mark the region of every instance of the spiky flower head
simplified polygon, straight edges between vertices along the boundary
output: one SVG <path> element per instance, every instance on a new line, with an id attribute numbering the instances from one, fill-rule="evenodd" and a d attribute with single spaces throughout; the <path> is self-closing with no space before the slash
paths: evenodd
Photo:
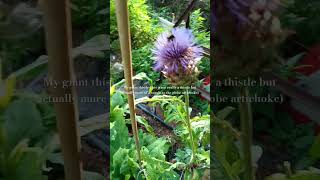
<path id="1" fill-rule="evenodd" d="M 215 64 L 215 76 L 230 76 L 231 74 L 238 77 L 242 76 L 255 75 L 259 74 L 261 71 L 273 68 L 277 62 L 276 60 L 277 48 L 289 34 L 289 32 L 282 28 L 279 18 L 283 5 L 280 0 L 216 0 L 213 6 L 212 16 L 214 29 L 214 42 L 218 42 L 214 54 Z"/>
<path id="2" fill-rule="evenodd" d="M 202 58 L 202 48 L 195 43 L 195 39 L 190 29 L 182 28 L 175 28 L 171 30 L 173 31 L 162 33 L 158 38 L 155 44 L 153 51 L 155 63 L 154 70 L 158 71 L 163 73 L 170 83 L 176 85 L 186 85 L 191 83 L 195 81 L 198 74 L 198 71 L 196 66 Z"/>

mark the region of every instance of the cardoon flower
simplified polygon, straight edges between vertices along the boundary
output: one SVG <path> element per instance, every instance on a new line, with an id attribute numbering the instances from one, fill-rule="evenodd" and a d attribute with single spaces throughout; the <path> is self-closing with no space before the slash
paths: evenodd
<path id="1" fill-rule="evenodd" d="M 213 5 L 213 15 L 212 20 L 213 18 L 213 22 L 214 30 L 218 25 L 217 24 L 217 20 L 220 19 L 221 15 L 220 12 L 231 15 L 234 19 L 237 25 L 240 26 L 250 24 L 250 21 L 248 17 L 247 16 L 247 12 L 248 14 L 250 7 L 251 2 L 252 4 L 252 0 L 217 0 Z"/>
<path id="2" fill-rule="evenodd" d="M 157 40 L 155 44 L 155 49 L 153 49 L 155 63 L 154 70 L 158 71 L 163 73 L 166 78 L 174 85 L 184 85 L 189 84 L 195 81 L 198 71 L 196 66 L 199 62 L 202 56 L 203 49 L 195 43 L 195 39 L 190 29 L 182 28 L 175 28 L 170 32 L 166 32 L 160 35 Z"/>
<path id="3" fill-rule="evenodd" d="M 212 18 L 214 32 L 213 36 L 217 44 L 215 53 L 213 54 L 215 61 L 215 75 L 221 77 L 230 77 L 230 75 L 239 77 L 251 75 L 250 76 L 259 74 L 263 70 L 273 68 L 276 63 L 275 54 L 277 54 L 276 47 L 287 37 L 288 33 L 282 29 L 279 17 L 282 7 L 280 0 L 217 0 L 213 3 Z"/>

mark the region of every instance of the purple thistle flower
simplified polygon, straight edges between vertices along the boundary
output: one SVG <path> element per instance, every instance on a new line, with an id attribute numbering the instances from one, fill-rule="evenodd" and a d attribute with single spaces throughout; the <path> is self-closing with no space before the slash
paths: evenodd
<path id="1" fill-rule="evenodd" d="M 250 21 L 247 15 L 250 9 L 251 3 L 254 1 L 250 0 L 220 0 L 213 4 L 213 17 L 212 17 L 215 21 L 213 21 L 214 32 L 215 30 L 215 26 L 217 26 L 217 21 L 219 19 L 218 11 L 218 6 L 222 6 L 227 10 L 222 12 L 229 14 L 235 18 L 238 25 L 240 26 L 250 24 Z"/>
<path id="2" fill-rule="evenodd" d="M 195 39 L 190 29 L 182 28 L 175 28 L 170 32 L 166 32 L 160 35 L 157 40 L 155 44 L 155 49 L 153 49 L 155 63 L 154 70 L 162 72 L 167 76 L 181 74 L 182 73 L 187 75 L 192 74 L 196 67 L 196 65 L 200 60 L 202 56 L 202 52 L 203 52 L 202 48 L 195 43 Z"/>

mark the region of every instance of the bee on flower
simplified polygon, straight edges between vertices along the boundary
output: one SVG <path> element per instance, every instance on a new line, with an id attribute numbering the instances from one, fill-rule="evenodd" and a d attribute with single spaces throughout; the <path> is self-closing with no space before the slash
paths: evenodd
<path id="1" fill-rule="evenodd" d="M 154 55 L 153 59 L 155 60 L 154 71 L 162 72 L 164 76 L 168 79 L 171 84 L 176 85 L 189 85 L 197 80 L 197 76 L 199 72 L 197 68 L 197 64 L 201 61 L 203 50 L 200 46 L 196 44 L 195 39 L 193 35 L 191 30 L 186 28 L 173 28 L 171 32 L 166 32 L 160 35 L 155 43 L 155 48 L 152 50 Z"/>

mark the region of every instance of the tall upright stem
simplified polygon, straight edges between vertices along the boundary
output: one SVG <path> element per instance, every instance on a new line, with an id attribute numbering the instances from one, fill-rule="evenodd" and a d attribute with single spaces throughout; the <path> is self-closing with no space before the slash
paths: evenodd
<path id="1" fill-rule="evenodd" d="M 190 118 L 189 107 L 189 94 L 187 89 L 186 88 L 185 97 L 185 105 L 186 117 L 186 121 L 189 134 L 190 138 L 192 153 L 192 154 L 191 158 L 190 163 L 193 163 L 195 159 L 196 150 L 195 147 L 197 145 L 195 145 L 192 131 Z"/>
<path id="2" fill-rule="evenodd" d="M 135 110 L 134 95 L 132 75 L 133 74 L 132 69 L 132 63 L 131 42 L 130 29 L 129 20 L 129 16 L 128 9 L 127 0 L 115 0 L 116 10 L 117 21 L 118 27 L 122 58 L 124 67 L 124 72 L 126 85 L 126 89 L 128 97 L 128 101 L 130 112 L 130 116 L 132 128 L 132 130 L 135 141 L 138 157 L 139 163 L 141 166 L 141 159 L 140 146 L 138 134 L 138 129 L 135 114 Z"/>
<path id="3" fill-rule="evenodd" d="M 252 165 L 252 153 L 251 149 L 252 141 L 252 116 L 251 103 L 245 100 L 246 101 L 240 101 L 239 104 L 240 117 L 241 125 L 242 139 L 241 137 L 242 143 L 242 151 L 244 159 L 245 165 L 245 175 L 244 179 L 247 180 L 253 180 L 255 179 L 254 172 Z M 240 97 L 249 97 L 249 92 L 248 87 L 240 87 L 239 91 Z"/>
<path id="4" fill-rule="evenodd" d="M 74 68 L 71 51 L 72 45 L 72 40 L 70 8 L 70 0 L 48 0 L 46 1 L 41 1 L 44 11 L 46 36 L 48 56 L 48 63 L 49 77 L 59 82 L 68 81 L 75 81 L 73 66 Z M 73 102 L 61 103 L 54 103 L 56 113 L 57 123 L 61 144 L 62 152 L 64 160 L 65 178 L 67 180 L 82 180 L 82 166 L 80 160 L 80 155 L 81 151 L 80 144 L 80 139 L 78 125 L 78 116 L 77 101 L 74 87 L 70 86 L 65 88 L 59 86 L 56 88 L 51 88 L 51 96 L 56 97 L 63 97 L 67 94 L 72 95 Z"/>

